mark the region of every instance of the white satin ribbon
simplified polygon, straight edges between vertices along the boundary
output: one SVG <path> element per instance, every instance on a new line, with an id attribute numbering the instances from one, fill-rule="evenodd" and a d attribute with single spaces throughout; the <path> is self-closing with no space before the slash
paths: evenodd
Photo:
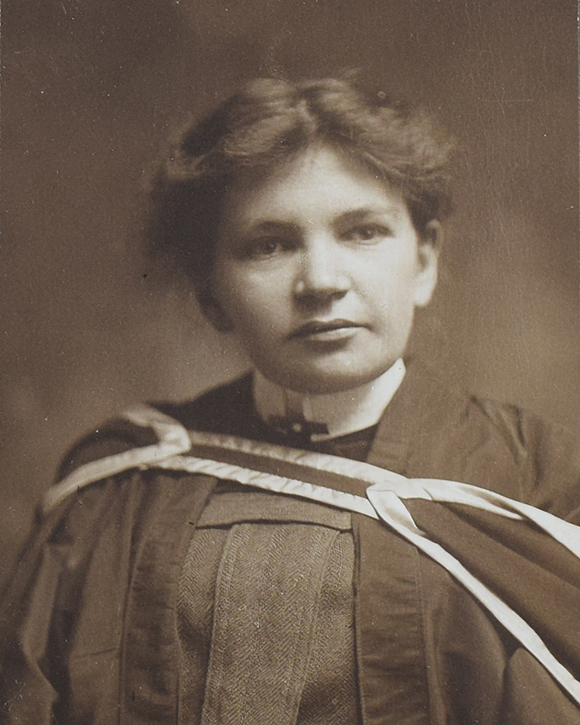
<path id="1" fill-rule="evenodd" d="M 72 493 L 91 483 L 133 468 L 174 470 L 208 475 L 273 492 L 297 496 L 379 519 L 443 567 L 473 595 L 549 672 L 556 681 L 580 704 L 580 682 L 553 656 L 535 630 L 512 609 L 465 568 L 460 561 L 427 536 L 415 523 L 403 500 L 413 498 L 472 506 L 507 518 L 532 522 L 580 558 L 580 528 L 537 508 L 478 487 L 458 482 L 438 479 L 411 479 L 369 464 L 329 455 L 291 449 L 231 436 L 187 430 L 172 418 L 146 406 L 138 406 L 124 415 L 135 425 L 152 427 L 160 439 L 159 444 L 135 449 L 83 465 L 48 491 L 44 504 L 45 511 L 50 510 Z M 368 484 L 364 496 L 355 495 L 304 481 L 204 457 L 184 456 L 194 446 L 204 446 L 220 450 L 240 452 L 250 456 L 300 465 L 311 471 L 325 471 L 349 478 L 358 484 Z"/>

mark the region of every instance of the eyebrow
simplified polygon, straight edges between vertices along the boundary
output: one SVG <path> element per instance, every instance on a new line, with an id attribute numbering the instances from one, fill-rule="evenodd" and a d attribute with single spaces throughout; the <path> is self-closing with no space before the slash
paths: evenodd
<path id="1" fill-rule="evenodd" d="M 357 223 L 366 220 L 368 217 L 388 215 L 395 219 L 400 218 L 400 212 L 396 207 L 389 205 L 383 208 L 375 207 L 362 207 L 349 210 L 340 214 L 332 220 L 332 224 L 338 226 L 346 224 Z M 253 233 L 265 233 L 291 230 L 294 231 L 299 231 L 300 226 L 289 220 L 273 220 L 263 219 L 251 224 L 247 230 Z"/>
<path id="2" fill-rule="evenodd" d="M 400 214 L 399 210 L 392 206 L 389 205 L 384 208 L 368 207 L 363 207 L 347 211 L 339 215 L 335 222 L 340 223 L 354 223 L 359 222 L 371 216 L 382 216 L 386 214 L 398 220 Z"/>
<path id="3" fill-rule="evenodd" d="M 300 228 L 296 224 L 290 221 L 278 220 L 280 221 L 268 220 L 262 220 L 248 225 L 248 231 L 254 232 L 262 232 L 266 233 L 289 229 L 297 231 Z"/>

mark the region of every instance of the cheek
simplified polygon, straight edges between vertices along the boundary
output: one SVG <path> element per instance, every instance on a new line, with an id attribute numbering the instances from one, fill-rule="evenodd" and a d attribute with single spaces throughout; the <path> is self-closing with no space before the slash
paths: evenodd
<path id="1" fill-rule="evenodd" d="M 222 269 L 219 279 L 219 284 L 214 285 L 216 299 L 223 312 L 233 324 L 235 330 L 243 335 L 248 333 L 253 336 L 272 326 L 272 322 L 280 313 L 279 295 L 277 293 L 279 288 L 247 274 L 241 274 L 239 270 L 231 270 L 226 268 Z"/>
<path id="2" fill-rule="evenodd" d="M 410 305 L 412 306 L 415 291 L 416 267 L 413 260 L 406 259 L 395 265 L 392 260 L 387 260 L 382 264 L 377 264 L 368 275 L 361 286 L 370 305 L 376 306 L 385 311 L 405 309 Z"/>
<path id="3" fill-rule="evenodd" d="M 236 275 L 232 275 L 226 265 L 216 264 L 213 274 L 213 279 L 211 285 L 212 297 L 220 314 L 232 324 L 235 329 L 238 325 L 238 317 L 243 298 L 241 294 L 242 290 Z"/>
<path id="4" fill-rule="evenodd" d="M 223 260 L 217 262 L 214 269 L 213 280 L 213 286 L 214 294 L 216 299 L 222 307 L 235 309 L 236 305 L 247 296 L 246 291 L 251 290 L 251 287 L 246 277 L 235 264 L 231 264 Z"/>

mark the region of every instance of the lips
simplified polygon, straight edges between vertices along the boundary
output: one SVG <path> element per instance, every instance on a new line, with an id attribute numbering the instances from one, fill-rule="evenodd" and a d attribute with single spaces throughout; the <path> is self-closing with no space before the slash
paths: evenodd
<path id="1" fill-rule="evenodd" d="M 299 327 L 289 335 L 290 339 L 313 337 L 318 336 L 322 336 L 326 333 L 331 333 L 335 331 L 346 330 L 349 328 L 358 328 L 363 326 L 358 323 L 344 319 L 334 319 L 332 320 L 312 320 Z"/>

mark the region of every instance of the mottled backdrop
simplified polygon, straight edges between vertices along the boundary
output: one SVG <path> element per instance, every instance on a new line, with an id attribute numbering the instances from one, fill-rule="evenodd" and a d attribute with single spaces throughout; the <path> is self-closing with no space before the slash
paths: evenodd
<path id="1" fill-rule="evenodd" d="M 421 318 L 413 347 L 457 382 L 484 394 L 515 401 L 574 427 L 580 421 L 579 327 L 578 323 L 576 13 L 575 0 L 173 0 L 5 0 L 3 10 L 3 225 L 1 271 L 1 441 L 3 486 L 0 513 L 1 580 L 25 537 L 34 508 L 67 444 L 117 409 L 141 398 L 186 397 L 239 370 L 243 363 L 201 323 L 188 292 L 168 293 L 157 282 L 159 274 L 141 259 L 138 246 L 143 184 L 164 137 L 191 112 L 202 112 L 242 80 L 257 75 L 321 76 L 355 67 L 363 69 L 382 89 L 417 100 L 437 111 L 464 147 L 458 170 L 457 211 L 448 228 L 443 277 L 433 308 Z"/>

